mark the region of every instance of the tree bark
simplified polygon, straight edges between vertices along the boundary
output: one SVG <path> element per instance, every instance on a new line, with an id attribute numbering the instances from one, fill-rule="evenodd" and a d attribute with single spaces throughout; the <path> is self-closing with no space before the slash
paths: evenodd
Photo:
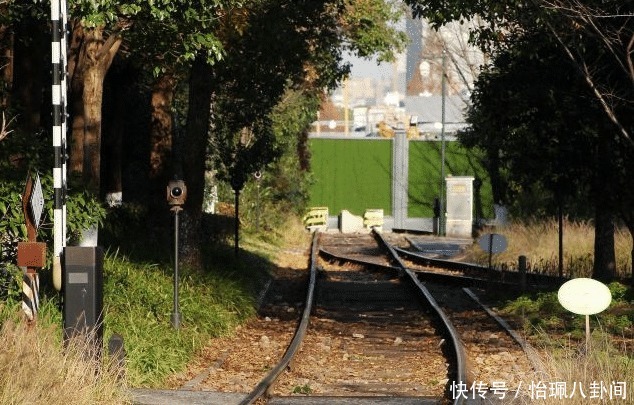
<path id="1" fill-rule="evenodd" d="M 74 21 L 69 45 L 68 58 L 69 101 L 68 107 L 70 118 L 70 134 L 69 145 L 70 153 L 68 167 L 69 172 L 73 175 L 78 176 L 83 176 L 83 165 L 84 155 L 83 151 L 84 135 L 84 107 L 82 93 L 83 95 L 83 69 L 85 64 L 79 62 L 82 58 L 82 51 L 84 40 L 84 29 L 78 21 Z"/>
<path id="2" fill-rule="evenodd" d="M 614 212 L 613 191 L 610 186 L 613 182 L 615 172 L 613 166 L 612 140 L 609 134 L 600 134 L 597 147 L 597 159 L 594 183 L 595 207 L 595 229 L 593 278 L 605 282 L 609 282 L 615 279 L 616 272 L 616 265 L 614 241 Z"/>
<path id="3" fill-rule="evenodd" d="M 30 18 L 16 23 L 15 36 L 13 56 L 13 81 L 12 90 L 14 99 L 13 106 L 19 106 L 18 122 L 21 128 L 27 133 L 34 133 L 40 130 L 41 126 L 40 121 L 43 104 L 43 92 L 46 72 L 50 69 L 50 63 L 46 66 L 46 61 L 50 61 L 50 57 L 46 57 L 48 53 L 46 31 L 40 23 Z"/>
<path id="4" fill-rule="evenodd" d="M 81 173 L 84 185 L 91 191 L 97 195 L 100 191 L 101 143 L 103 88 L 105 76 L 121 43 L 121 38 L 113 33 L 104 41 L 102 28 L 84 28 L 80 53 L 74 71 L 73 79 L 77 78 L 81 84 L 81 98 L 83 106 L 83 116 L 75 116 L 73 123 L 73 141 L 71 161 L 71 171 Z M 83 127 L 79 126 L 75 120 L 83 121 Z M 77 155 L 83 155 L 81 161 Z"/>
<path id="5" fill-rule="evenodd" d="M 594 265 L 592 278 L 605 282 L 613 281 L 616 273 L 616 264 L 614 244 L 614 219 L 611 211 L 599 203 L 596 205 L 595 224 L 594 255 Z"/>
<path id="6" fill-rule="evenodd" d="M 117 58 L 106 76 L 104 87 L 104 96 L 102 112 L 104 122 L 102 127 L 103 135 L 101 178 L 103 183 L 102 187 L 106 196 L 106 201 L 114 205 L 120 203 L 119 197 L 123 198 L 123 182 L 122 177 L 123 155 L 123 140 L 128 124 L 126 120 L 128 116 L 126 112 L 130 105 L 128 100 L 132 98 L 131 91 L 138 76 L 137 72 L 128 61 Z"/>
<path id="7" fill-rule="evenodd" d="M 10 101 L 11 90 L 13 79 L 13 42 L 14 36 L 10 27 L 6 25 L 0 25 L 0 81 L 4 87 L 0 92 L 0 106 L 4 109 L 8 108 Z M 1 8 L 0 12 L 6 12 L 6 5 Z"/>
<path id="8" fill-rule="evenodd" d="M 169 176 L 170 169 L 168 166 L 169 158 L 172 151 L 172 138 L 173 126 L 171 109 L 176 82 L 173 76 L 169 75 L 161 75 L 152 86 L 151 107 L 150 140 L 150 179 L 160 182 L 165 182 Z"/>
<path id="9" fill-rule="evenodd" d="M 183 216 L 182 249 L 182 262 L 196 269 L 203 269 L 203 261 L 201 249 L 202 237 L 202 209 L 204 193 L 204 182 L 205 164 L 208 141 L 213 73 L 212 69 L 206 62 L 204 57 L 200 56 L 193 61 L 190 73 L 189 88 L 189 105 L 184 136 L 180 143 L 183 156 L 176 156 L 176 160 L 182 162 L 183 179 L 186 183 L 188 195 Z"/>

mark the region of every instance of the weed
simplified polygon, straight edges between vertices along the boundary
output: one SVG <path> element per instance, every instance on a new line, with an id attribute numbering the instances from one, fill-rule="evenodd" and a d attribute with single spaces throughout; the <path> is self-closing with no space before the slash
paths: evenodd
<path id="1" fill-rule="evenodd" d="M 297 394 L 308 395 L 312 393 L 312 388 L 307 384 L 303 384 L 305 385 L 300 385 L 293 387 L 292 393 L 295 394 Z"/>
<path id="2" fill-rule="evenodd" d="M 526 256 L 528 260 L 528 271 L 543 274 L 559 275 L 559 228 L 557 219 L 548 220 L 521 222 L 515 222 L 503 227 L 498 228 L 493 231 L 504 235 L 509 243 L 506 251 L 493 256 L 493 265 L 497 268 L 517 268 L 517 260 L 520 255 Z M 570 277 L 591 277 L 593 266 L 594 228 L 592 224 L 586 221 L 571 221 L 565 220 L 563 226 L 563 275 Z M 629 276 L 632 268 L 631 258 L 632 246 L 632 241 L 627 229 L 617 228 L 615 232 L 615 241 L 616 267 L 617 275 L 623 278 Z M 468 256 L 467 260 L 485 265 L 488 263 L 488 255 L 475 244 L 468 251 Z"/>
<path id="3" fill-rule="evenodd" d="M 67 341 L 62 350 L 61 334 L 56 320 L 51 319 L 41 312 L 36 325 L 26 325 L 16 308 L 5 308 L 0 308 L 0 312 L 6 316 L 0 332 L 3 347 L 0 351 L 0 404 L 25 404 L 30 403 L 64 405 L 70 403 L 93 404 L 126 404 L 131 402 L 126 393 L 125 373 L 107 358 L 102 360 L 98 357 L 86 356 L 95 348 L 89 337 L 78 336 Z"/>
<path id="4" fill-rule="evenodd" d="M 541 404 L 561 404 L 563 400 L 567 404 L 603 403 L 618 404 L 630 403 L 634 390 L 631 379 L 634 374 L 634 362 L 631 351 L 618 347 L 609 341 L 613 338 L 599 329 L 593 333 L 586 351 L 586 345 L 573 341 L 564 342 L 554 341 L 548 333 L 542 332 L 538 333 L 538 340 L 541 344 L 541 370 L 534 376 L 533 380 L 524 384 L 524 394 L 520 403 L 532 403 L 539 398 Z M 546 389 L 542 392 L 538 391 L 539 384 Z"/>

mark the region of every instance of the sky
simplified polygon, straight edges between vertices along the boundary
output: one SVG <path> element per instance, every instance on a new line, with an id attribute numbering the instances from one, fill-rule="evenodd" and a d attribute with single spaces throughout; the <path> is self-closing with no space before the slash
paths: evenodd
<path id="1" fill-rule="evenodd" d="M 381 78 L 391 78 L 393 74 L 393 66 L 389 63 L 378 64 L 375 58 L 368 60 L 348 55 L 344 59 L 352 63 L 351 78 L 360 78 L 364 77 Z"/>
<path id="2" fill-rule="evenodd" d="M 354 57 L 346 59 L 352 63 L 351 77 L 354 78 L 370 77 L 377 78 L 387 78 L 391 77 L 392 73 L 392 65 L 383 63 L 378 66 L 376 59 L 370 61 Z"/>

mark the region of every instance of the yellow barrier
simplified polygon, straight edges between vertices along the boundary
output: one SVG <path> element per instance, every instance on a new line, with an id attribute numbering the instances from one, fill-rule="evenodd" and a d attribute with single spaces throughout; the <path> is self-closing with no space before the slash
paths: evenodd
<path id="1" fill-rule="evenodd" d="M 384 222 L 383 213 L 383 209 L 366 209 L 363 218 L 363 223 L 366 228 L 374 228 L 372 227 L 382 228 Z"/>
<path id="2" fill-rule="evenodd" d="M 313 231 L 317 229 L 321 229 L 323 230 L 327 229 L 328 213 L 328 207 L 312 207 L 309 211 L 303 218 L 304 225 L 308 230 Z"/>

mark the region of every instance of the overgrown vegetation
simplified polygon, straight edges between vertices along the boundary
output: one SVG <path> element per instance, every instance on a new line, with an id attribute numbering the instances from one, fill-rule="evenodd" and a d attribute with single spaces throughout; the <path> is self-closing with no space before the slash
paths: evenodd
<path id="1" fill-rule="evenodd" d="M 270 263 L 268 259 L 275 249 L 276 239 L 261 240 L 251 235 L 239 261 L 236 257 L 220 235 L 227 234 L 227 226 L 232 223 L 231 218 L 222 219 L 222 215 L 208 216 L 204 219 L 209 225 L 207 239 L 214 242 L 206 244 L 207 267 L 203 272 L 180 266 L 179 304 L 181 315 L 181 329 L 172 329 L 170 318 L 173 308 L 173 255 L 169 229 L 160 232 L 148 227 L 147 210 L 133 205 L 110 209 L 100 241 L 105 247 L 112 246 L 106 253 L 104 264 L 104 338 L 106 342 L 115 333 L 123 336 L 126 353 L 126 376 L 130 386 L 160 387 L 167 376 L 183 369 L 196 351 L 201 349 L 210 338 L 230 333 L 238 325 L 254 314 L 256 297 L 267 276 Z M 60 339 L 62 318 L 60 310 L 60 295 L 49 287 L 50 272 L 46 270 L 40 272 L 42 283 L 40 316 Z M 13 265 L 7 264 L 4 294 L 7 303 L 0 312 L 0 322 L 21 317 L 20 301 L 21 271 Z"/>
<path id="2" fill-rule="evenodd" d="M 533 403 L 538 400 L 540 404 L 569 404 L 574 405 L 592 403 L 626 404 L 631 402 L 634 391 L 631 378 L 634 373 L 634 361 L 630 347 L 626 347 L 598 328 L 588 343 L 588 348 L 575 342 L 554 341 L 546 332 L 539 334 L 542 344 L 541 368 L 532 381 L 528 382 L 521 388 L 523 396 L 518 403 Z M 557 385 L 558 389 L 550 390 Z"/>
<path id="3" fill-rule="evenodd" d="M 557 292 L 542 292 L 529 295 L 524 295 L 507 303 L 503 309 L 503 314 L 521 320 L 525 333 L 534 334 L 543 331 L 565 335 L 576 340 L 584 339 L 585 335 L 585 317 L 575 315 L 564 309 L 558 301 Z M 612 302 L 607 310 L 598 315 L 591 317 L 593 325 L 599 328 L 605 333 L 615 336 L 628 336 L 634 339 L 634 309 L 631 305 L 634 301 L 634 293 L 622 284 L 614 281 L 608 285 L 612 295 Z"/>
<path id="4" fill-rule="evenodd" d="M 626 399 L 615 396 L 609 403 L 627 403 L 633 392 L 631 377 L 634 372 L 634 356 L 631 345 L 634 340 L 634 290 L 620 281 L 608 284 L 612 297 L 612 304 L 600 314 L 589 316 L 592 333 L 586 352 L 585 317 L 573 314 L 564 309 L 558 301 L 557 291 L 532 293 L 519 296 L 510 296 L 504 292 L 497 292 L 499 309 L 503 317 L 513 321 L 538 351 L 541 370 L 537 371 L 533 381 L 525 381 L 521 391 L 520 403 L 531 403 L 538 398 L 544 404 L 567 402 L 571 404 L 587 403 L 590 399 L 597 399 L 599 394 L 594 388 L 603 383 L 605 390 L 602 398 L 609 399 L 609 390 L 624 388 Z M 518 255 L 526 255 L 533 271 L 556 275 L 559 269 L 558 250 L 558 226 L 556 221 L 546 221 L 514 222 L 505 227 L 496 228 L 495 232 L 505 235 L 509 243 L 507 251 L 494 256 L 494 266 L 516 268 Z M 591 223 L 576 221 L 564 221 L 564 275 L 575 277 L 591 277 L 593 262 L 592 254 L 593 230 Z M 629 232 L 619 229 L 614 237 L 617 254 L 618 272 L 621 277 L 629 276 L 631 270 L 630 255 L 632 248 Z M 540 390 L 544 387 L 549 390 L 552 384 L 559 384 L 561 396 L 564 389 L 569 396 L 574 386 L 577 391 L 576 397 L 563 398 L 548 392 L 544 395 Z M 470 259 L 485 264 L 488 260 L 487 255 L 475 244 L 469 251 Z M 585 398 L 578 392 L 583 387 Z"/>
<path id="5" fill-rule="evenodd" d="M 509 246 L 505 252 L 493 256 L 493 267 L 516 269 L 518 255 L 527 255 L 530 271 L 558 276 L 559 270 L 558 243 L 558 225 L 556 220 L 547 221 L 516 222 L 494 230 L 506 237 Z M 527 333 L 544 330 L 568 334 L 575 338 L 583 338 L 585 331 L 585 320 L 568 312 L 558 303 L 557 292 L 542 292 L 522 296 L 508 303 L 504 308 L 504 312 L 520 318 Z M 564 261 L 563 275 L 567 277 L 590 277 L 592 273 L 593 229 L 591 223 L 578 221 L 564 221 L 563 241 Z M 620 282 L 613 282 L 608 285 L 612 294 L 613 302 L 607 310 L 594 318 L 605 332 L 617 336 L 627 335 L 633 338 L 634 332 L 634 293 L 631 288 Z M 631 273 L 631 260 L 632 242 L 627 231 L 620 229 L 615 233 L 615 244 L 617 256 L 617 273 L 624 281 Z M 469 251 L 470 259 L 486 265 L 489 256 L 474 244 Z"/>
<path id="6" fill-rule="evenodd" d="M 132 402 L 125 390 L 126 385 L 125 374 L 118 364 L 111 359 L 106 358 L 101 360 L 85 355 L 95 348 L 89 340 L 79 336 L 69 340 L 63 349 L 58 320 L 42 314 L 37 325 L 30 326 L 21 321 L 17 320 L 15 314 L 8 319 L 3 318 L 0 337 L 3 343 L 0 353 L 0 404 L 39 404 L 64 405 L 69 403 L 80 404 L 107 404 L 118 405 Z M 6 314 L 14 311 L 0 305 L 0 313 Z"/>
<path id="7" fill-rule="evenodd" d="M 519 255 L 527 256 L 529 271 L 554 275 L 559 275 L 559 225 L 556 219 L 535 219 L 525 221 L 515 221 L 503 227 L 497 227 L 491 231 L 504 235 L 508 242 L 508 247 L 504 252 L 493 255 L 493 266 L 499 268 L 507 268 L 516 269 Z M 594 257 L 593 253 L 594 237 L 594 225 L 588 221 L 574 221 L 566 219 L 563 223 L 563 275 L 567 277 L 591 277 L 593 268 Z M 632 247 L 632 240 L 627 229 L 616 227 L 615 234 L 616 275 L 622 279 L 630 277 L 632 269 L 631 257 Z M 488 254 L 480 249 L 475 243 L 469 250 L 467 260 L 482 264 L 488 264 Z"/>

